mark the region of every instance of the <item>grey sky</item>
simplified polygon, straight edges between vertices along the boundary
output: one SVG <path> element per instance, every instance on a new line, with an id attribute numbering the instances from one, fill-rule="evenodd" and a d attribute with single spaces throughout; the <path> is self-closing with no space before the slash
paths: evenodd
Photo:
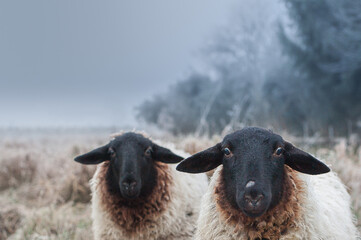
<path id="1" fill-rule="evenodd" d="M 175 82 L 187 71 L 197 51 L 218 27 L 226 23 L 236 0 L 196 0 L 173 1 L 169 0 L 133 1 L 57 0 L 2 0 L 0 4 L 0 107 L 1 111 L 0 126 L 50 126 L 115 125 L 130 124 L 134 122 L 134 107 L 146 99 L 159 92 L 165 91 L 169 85 Z"/>

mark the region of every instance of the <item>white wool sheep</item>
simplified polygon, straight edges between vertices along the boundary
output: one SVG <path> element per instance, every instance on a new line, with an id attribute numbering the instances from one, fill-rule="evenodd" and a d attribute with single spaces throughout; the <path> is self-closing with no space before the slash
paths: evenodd
<path id="1" fill-rule="evenodd" d="M 136 195 L 135 190 L 129 190 L 131 184 L 126 184 L 128 188 L 114 191 L 108 186 L 114 184 L 109 182 L 112 160 L 100 163 L 91 181 L 92 199 L 92 208 L 93 230 L 95 239 L 170 239 L 191 239 L 195 232 L 196 221 L 198 217 L 200 208 L 200 199 L 207 189 L 208 181 L 205 174 L 197 176 L 183 173 L 176 171 L 174 166 L 166 163 L 174 162 L 178 162 L 182 159 L 173 153 L 180 151 L 173 150 L 173 152 L 154 143 L 142 135 L 135 133 L 125 133 L 116 137 L 117 138 L 105 147 L 111 149 L 111 154 L 119 156 L 123 154 L 122 162 L 119 166 L 124 169 L 125 164 L 129 163 L 133 164 L 138 155 L 140 164 L 135 167 L 140 169 L 144 159 L 137 154 L 148 154 L 148 146 L 152 148 L 152 157 L 159 158 L 151 161 L 156 173 L 153 177 L 156 176 L 155 181 L 151 178 L 146 181 L 134 177 L 135 181 L 139 182 L 143 181 L 143 185 L 148 185 L 155 182 L 150 193 L 144 197 L 141 189 L 140 196 Z M 116 188 L 122 188 L 122 178 L 119 176 L 119 186 L 115 183 Z M 76 161 L 84 163 L 86 160 L 76 158 Z M 119 174 L 125 176 L 129 169 Z M 126 197 L 128 193 L 137 196 Z M 85 154 L 79 157 L 86 156 L 89 160 L 89 156 Z M 129 154 L 131 161 L 126 158 Z M 124 148 L 118 147 L 124 144 Z M 134 171 L 133 167 L 130 172 Z"/>
<path id="2" fill-rule="evenodd" d="M 217 168 L 213 176 L 207 191 L 201 202 L 201 210 L 197 225 L 195 240 L 219 240 L 223 239 L 256 240 L 288 240 L 292 239 L 323 240 L 355 239 L 359 236 L 351 210 L 350 197 L 340 179 L 324 164 L 309 154 L 295 147 L 280 136 L 268 130 L 254 127 L 250 127 L 235 132 L 226 136 L 223 141 L 210 148 L 196 154 L 184 160 L 177 166 L 177 170 L 192 173 L 198 173 Z"/>
<path id="3" fill-rule="evenodd" d="M 350 198 L 344 186 L 333 172 L 321 175 L 311 176 L 293 171 L 301 181 L 297 184 L 302 184 L 302 188 L 299 217 L 293 226 L 278 239 L 283 240 L 299 239 L 310 240 L 326 240 L 357 239 L 358 234 L 355 226 L 350 208 Z M 228 239 L 233 239 L 248 240 L 247 231 L 243 231 L 238 225 L 230 223 L 224 218 L 216 201 L 217 196 L 214 191 L 220 179 L 219 177 L 223 167 L 219 165 L 212 178 L 209 187 L 201 202 L 201 210 L 197 225 L 197 229 L 195 237 L 196 240 L 207 239 L 219 240 Z"/>

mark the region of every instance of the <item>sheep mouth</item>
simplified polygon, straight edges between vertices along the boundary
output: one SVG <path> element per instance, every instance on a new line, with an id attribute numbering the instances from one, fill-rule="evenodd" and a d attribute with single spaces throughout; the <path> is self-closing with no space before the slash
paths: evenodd
<path id="1" fill-rule="evenodd" d="M 139 195 L 138 193 L 122 193 L 122 197 L 128 200 L 132 200 L 137 198 Z"/>
<path id="2" fill-rule="evenodd" d="M 123 198 L 130 200 L 132 200 L 138 197 L 139 197 L 140 193 L 141 192 L 137 189 L 127 189 L 121 188 L 123 189 L 120 189 L 121 194 Z"/>
<path id="3" fill-rule="evenodd" d="M 268 201 L 263 201 L 256 205 L 250 204 L 246 202 L 243 202 L 242 206 L 240 206 L 240 208 L 243 212 L 245 214 L 249 217 L 256 218 L 254 217 L 259 217 L 266 213 L 269 207 L 269 205 Z"/>
<path id="4" fill-rule="evenodd" d="M 254 218 L 262 216 L 266 211 L 267 210 L 266 208 L 262 209 L 256 208 L 252 208 L 254 209 L 242 209 L 243 212 L 249 217 L 250 217 Z"/>

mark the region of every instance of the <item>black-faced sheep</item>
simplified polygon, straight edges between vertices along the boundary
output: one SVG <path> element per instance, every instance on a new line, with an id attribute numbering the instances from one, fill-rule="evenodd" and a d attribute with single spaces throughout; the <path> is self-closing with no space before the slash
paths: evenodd
<path id="1" fill-rule="evenodd" d="M 346 239 L 356 239 L 358 235 L 350 208 L 350 198 L 344 186 L 336 175 L 324 164 L 309 154 L 297 148 L 282 139 L 282 137 L 267 130 L 252 127 L 240 130 L 226 136 L 223 141 L 208 149 L 198 153 L 184 160 L 177 166 L 177 170 L 192 173 L 206 172 L 219 166 L 212 179 L 207 192 L 202 199 L 201 208 L 195 239 L 239 239 L 246 240 L 303 239 L 307 240 Z"/>
<path id="2" fill-rule="evenodd" d="M 201 196 L 206 192 L 208 182 L 205 175 L 194 177 L 177 171 L 167 163 L 177 163 L 183 159 L 168 149 L 157 144 L 140 134 L 129 132 L 116 137 L 108 144 L 83 155 L 76 157 L 75 161 L 85 164 L 99 164 L 91 182 L 93 231 L 96 239 L 189 239 L 194 235 L 196 222 L 199 212 Z"/>

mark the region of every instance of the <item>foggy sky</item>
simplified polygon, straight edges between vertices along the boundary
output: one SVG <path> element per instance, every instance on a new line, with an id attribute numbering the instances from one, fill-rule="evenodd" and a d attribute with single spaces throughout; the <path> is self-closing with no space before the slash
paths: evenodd
<path id="1" fill-rule="evenodd" d="M 237 0 L 218 1 L 200 0 L 195 1 L 189 0 L 175 1 L 163 0 L 141 1 L 106 1 L 84 0 L 80 1 L 66 0 L 57 1 L 41 0 L 5 0 L 0 2 L 0 127 L 9 126 L 45 127 L 54 126 L 87 126 L 128 125 L 134 123 L 134 107 L 157 93 L 163 92 L 187 72 L 197 51 L 216 30 L 227 22 L 231 10 Z"/>

